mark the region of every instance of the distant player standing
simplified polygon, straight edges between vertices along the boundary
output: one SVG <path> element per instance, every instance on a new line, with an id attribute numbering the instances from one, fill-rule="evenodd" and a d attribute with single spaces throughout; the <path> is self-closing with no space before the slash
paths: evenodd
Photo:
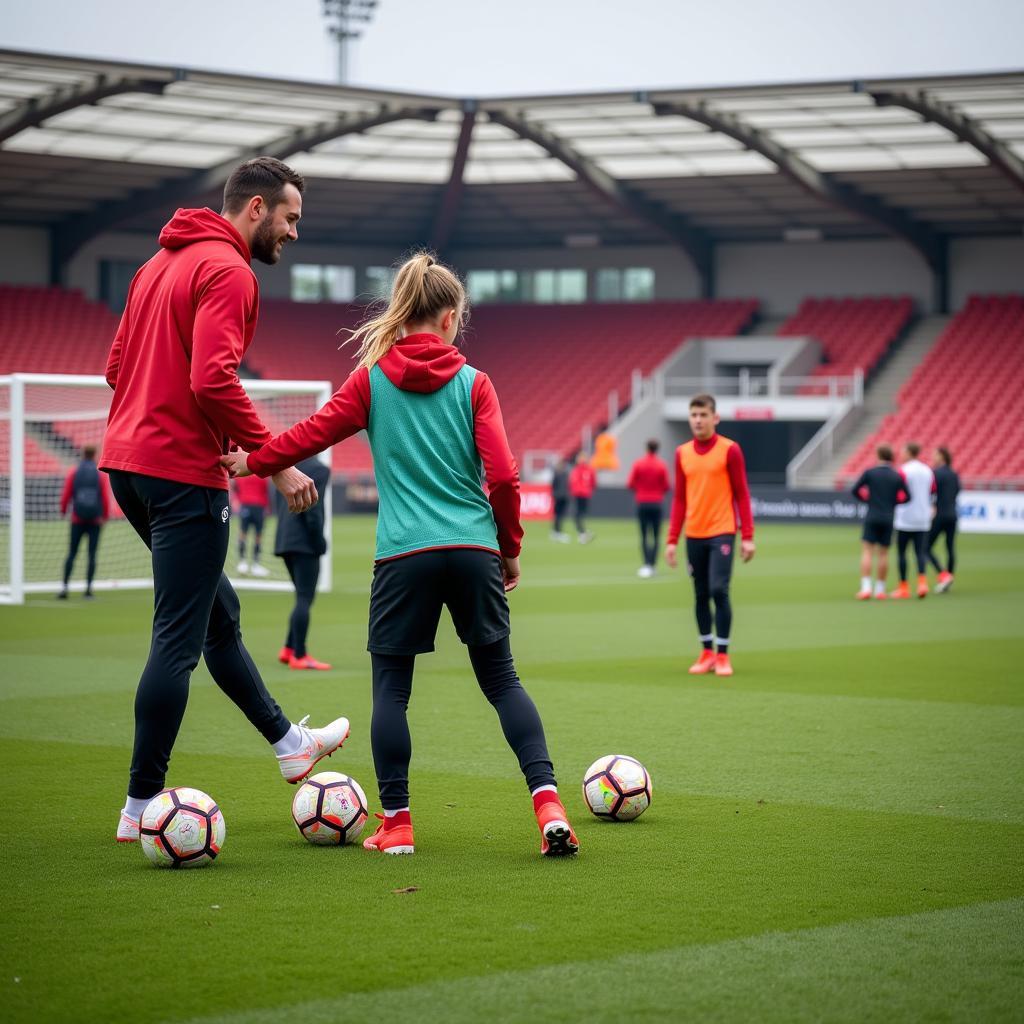
<path id="1" fill-rule="evenodd" d="M 689 423 L 694 439 L 677 448 L 675 463 L 675 488 L 665 559 L 670 568 L 677 566 L 677 543 L 685 524 L 686 554 L 694 588 L 697 626 L 703 650 L 697 661 L 689 669 L 690 675 L 714 672 L 722 677 L 734 674 L 728 652 L 731 633 L 732 613 L 729 590 L 737 528 L 741 533 L 740 559 L 749 563 L 755 553 L 753 520 L 743 454 L 737 443 L 715 433 L 720 419 L 713 396 L 701 393 L 690 400 Z M 714 601 L 714 633 L 710 602 Z"/>
<path id="2" fill-rule="evenodd" d="M 952 467 L 952 457 L 947 447 L 937 447 L 934 468 L 936 492 L 935 515 L 930 528 L 928 540 L 928 559 L 939 573 L 935 591 L 941 593 L 948 591 L 954 581 L 955 563 L 955 537 L 958 520 L 957 498 L 961 489 L 960 479 Z M 940 535 L 945 537 L 947 557 L 945 570 L 934 554 L 934 547 Z"/>
<path id="3" fill-rule="evenodd" d="M 637 573 L 642 579 L 654 576 L 659 545 L 664 496 L 671 489 L 666 464 L 658 457 L 659 441 L 652 439 L 646 443 L 647 454 L 636 460 L 630 470 L 627 486 L 634 494 L 640 531 L 643 562 Z"/>
<path id="4" fill-rule="evenodd" d="M 585 520 L 591 499 L 596 488 L 597 480 L 595 470 L 590 466 L 585 452 L 579 452 L 569 477 L 569 488 L 575 504 L 575 524 L 579 543 L 585 544 L 593 540 L 593 534 L 587 531 Z"/>
<path id="5" fill-rule="evenodd" d="M 570 468 L 565 458 L 560 456 L 555 463 L 552 469 L 552 479 L 551 484 L 553 521 L 551 539 L 563 543 L 568 543 L 570 538 L 563 530 L 563 523 L 569 501 L 569 482 Z"/>
<path id="6" fill-rule="evenodd" d="M 900 584 L 889 596 L 894 599 L 908 599 L 910 595 L 908 580 L 908 567 L 907 548 L 913 545 L 918 571 L 916 593 L 918 598 L 925 598 L 929 592 L 926 573 L 928 536 L 932 521 L 932 504 L 936 489 L 934 471 L 918 458 L 921 445 L 910 441 L 904 448 L 905 460 L 899 469 L 905 479 L 909 500 L 897 507 L 894 522 L 897 533 L 898 564 L 900 577 Z"/>
<path id="7" fill-rule="evenodd" d="M 904 477 L 893 465 L 893 453 L 890 445 L 882 444 L 876 448 L 877 465 L 863 472 L 851 489 L 854 496 L 868 506 L 862 530 L 861 584 L 856 596 L 858 600 L 885 599 L 889 549 L 891 545 L 895 512 L 898 505 L 909 500 Z M 877 564 L 874 586 L 872 591 L 872 561 Z"/>
<path id="8" fill-rule="evenodd" d="M 191 673 L 202 655 L 215 682 L 273 747 L 284 779 L 294 783 L 307 776 L 317 762 L 341 745 L 349 731 L 348 719 L 339 718 L 321 730 L 290 723 L 266 688 L 241 639 L 239 599 L 222 571 L 229 543 L 228 475 L 218 461 L 231 442 L 252 450 L 271 437 L 239 381 L 237 368 L 256 331 L 259 288 L 249 260 L 276 264 L 285 243 L 297 238 L 304 180 L 279 160 L 261 157 L 237 167 L 226 182 L 222 214 L 206 209 L 180 209 L 160 233 L 160 250 L 135 275 L 107 363 L 106 382 L 114 389 L 100 467 L 108 472 L 119 507 L 152 553 L 154 608 L 151 647 L 135 698 L 135 735 L 127 799 L 115 836 L 120 843 L 138 840 L 140 816 L 151 798 L 163 789 L 171 753 L 186 707 Z M 304 511 L 318 498 L 312 481 L 294 468 L 283 468 L 273 480 L 294 513 Z"/>
<path id="9" fill-rule="evenodd" d="M 267 481 L 256 478 L 242 478 L 234 482 L 235 493 L 240 506 L 237 571 L 241 574 L 250 573 L 261 578 L 270 574 L 260 561 L 262 549 L 262 536 L 267 512 L 270 508 Z M 251 560 L 246 560 L 246 549 L 249 532 L 253 533 L 253 539 Z"/>
<path id="10" fill-rule="evenodd" d="M 89 445 L 83 447 L 79 464 L 68 473 L 65 480 L 60 505 L 61 516 L 65 516 L 70 508 L 72 512 L 69 549 L 64 566 L 62 590 L 57 595 L 59 599 L 67 600 L 69 582 L 82 538 L 88 539 L 88 552 L 85 599 L 93 599 L 92 587 L 95 574 L 98 545 L 102 526 L 109 517 L 109 499 L 108 488 L 95 463 L 96 447 Z"/>

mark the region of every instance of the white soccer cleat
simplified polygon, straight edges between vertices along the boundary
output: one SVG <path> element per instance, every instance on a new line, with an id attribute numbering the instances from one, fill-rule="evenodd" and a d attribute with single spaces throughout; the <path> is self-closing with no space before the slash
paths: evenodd
<path id="1" fill-rule="evenodd" d="M 123 843 L 135 842 L 139 840 L 140 832 L 140 824 L 139 820 L 131 817 L 122 810 L 116 833 L 116 842 Z"/>
<path id="2" fill-rule="evenodd" d="M 636 571 L 639 578 L 650 578 L 654 576 L 655 572 L 654 568 L 648 565 L 643 565 Z"/>
<path id="3" fill-rule="evenodd" d="M 268 577 L 270 574 L 270 570 L 258 562 L 253 562 L 250 567 L 250 572 L 252 576 L 259 577 Z"/>
<path id="4" fill-rule="evenodd" d="M 299 747 L 294 753 L 286 755 L 277 755 L 282 775 L 287 782 L 295 784 L 306 778 L 321 759 L 330 756 L 335 750 L 340 748 L 349 734 L 350 724 L 347 718 L 341 717 L 319 729 L 307 729 L 308 714 L 297 724 L 303 736 Z"/>
<path id="5" fill-rule="evenodd" d="M 244 560 L 240 560 L 237 564 L 236 571 L 241 575 L 248 574 L 249 570 L 249 564 Z"/>

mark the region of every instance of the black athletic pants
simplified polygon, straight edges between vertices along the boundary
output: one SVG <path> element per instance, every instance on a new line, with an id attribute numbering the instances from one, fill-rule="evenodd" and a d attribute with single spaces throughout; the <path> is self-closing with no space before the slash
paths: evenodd
<path id="1" fill-rule="evenodd" d="M 947 550 L 947 564 L 945 570 L 951 574 L 955 573 L 955 538 L 958 519 L 954 517 L 935 517 L 928 535 L 928 559 L 938 572 L 943 572 L 943 567 L 934 554 L 934 547 L 940 536 L 944 536 Z"/>
<path id="2" fill-rule="evenodd" d="M 85 593 L 90 593 L 95 574 L 96 564 L 96 559 L 101 527 L 99 523 L 71 523 L 69 551 L 64 566 L 63 584 L 66 591 L 80 544 L 83 537 L 88 537 L 87 585 Z"/>
<path id="3" fill-rule="evenodd" d="M 468 648 L 471 663 L 482 693 L 496 710 L 506 741 L 516 755 L 530 791 L 544 785 L 555 785 L 555 779 L 540 716 L 532 700 L 522 686 L 514 666 L 509 640 L 505 637 L 488 645 Z M 412 747 L 407 718 L 407 708 L 411 695 L 415 656 L 371 653 L 373 696 L 371 742 L 382 807 L 387 811 L 409 806 L 408 778 Z"/>
<path id="4" fill-rule="evenodd" d="M 911 531 L 897 530 L 897 537 L 899 577 L 901 581 L 906 581 L 908 568 L 907 547 L 913 544 L 919 575 L 926 574 L 927 567 L 928 531 Z"/>
<path id="5" fill-rule="evenodd" d="M 706 648 L 711 648 L 712 624 L 711 602 L 714 601 L 714 635 L 719 649 L 724 650 L 728 645 L 731 631 L 732 613 L 729 591 L 735 543 L 735 537 L 730 534 L 707 538 L 686 538 L 686 550 L 689 568 L 694 587 L 696 620 L 701 639 Z"/>
<path id="6" fill-rule="evenodd" d="M 154 615 L 150 653 L 138 685 L 135 703 L 135 736 L 128 794 L 135 798 L 150 798 L 163 789 L 170 757 L 187 702 L 190 675 L 201 653 L 215 682 L 271 744 L 283 738 L 291 725 L 266 688 L 241 639 L 239 599 L 222 571 L 229 541 L 229 507 L 227 491 L 190 485 L 121 471 L 110 472 L 112 491 L 126 517 L 151 551 L 154 580 Z"/>
<path id="7" fill-rule="evenodd" d="M 554 517 L 553 524 L 553 529 L 555 533 L 563 533 L 563 521 L 568 505 L 568 497 L 553 498 L 553 513 Z"/>
<path id="8" fill-rule="evenodd" d="M 320 569 L 320 556 L 303 553 L 288 553 L 283 556 L 287 570 L 295 588 L 295 602 L 289 621 L 289 627 L 285 646 L 293 650 L 296 657 L 300 658 L 306 656 L 306 642 L 310 617 L 310 610 L 315 598 Z"/>
<path id="9" fill-rule="evenodd" d="M 578 496 L 575 499 L 575 527 L 579 534 L 586 533 L 585 518 L 588 510 L 590 498 L 586 497 Z"/>
<path id="10" fill-rule="evenodd" d="M 642 553 L 644 564 L 652 568 L 656 565 L 662 516 L 662 507 L 660 503 L 639 503 L 637 507 L 637 514 L 640 528 Z"/>

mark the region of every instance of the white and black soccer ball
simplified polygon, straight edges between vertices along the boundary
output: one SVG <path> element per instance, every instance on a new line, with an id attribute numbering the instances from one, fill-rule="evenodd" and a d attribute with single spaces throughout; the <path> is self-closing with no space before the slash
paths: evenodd
<path id="1" fill-rule="evenodd" d="M 353 842 L 360 836 L 368 816 L 366 797 L 361 787 L 353 778 L 339 772 L 322 772 L 307 779 L 296 792 L 292 802 L 292 817 L 300 833 L 311 843 L 318 845 L 342 845 Z"/>
<path id="2" fill-rule="evenodd" d="M 174 868 L 190 868 L 206 866 L 214 860 L 221 851 L 226 833 L 224 817 L 217 804 L 210 796 L 200 790 L 188 787 L 175 787 L 163 791 L 153 798 L 145 809 L 140 820 L 140 845 L 151 862 L 158 866 Z"/>
<path id="3" fill-rule="evenodd" d="M 653 792 L 651 778 L 644 765 L 634 758 L 626 755 L 612 754 L 599 758 L 586 771 L 583 781 L 583 797 L 588 809 L 598 818 L 614 821 L 631 821 L 638 817 L 650 806 Z"/>

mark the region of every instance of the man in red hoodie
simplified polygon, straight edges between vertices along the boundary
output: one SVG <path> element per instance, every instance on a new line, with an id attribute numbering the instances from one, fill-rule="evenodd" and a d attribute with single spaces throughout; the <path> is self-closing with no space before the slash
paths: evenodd
<path id="1" fill-rule="evenodd" d="M 646 443 L 647 455 L 636 460 L 631 469 L 626 486 L 634 492 L 641 535 L 643 563 L 637 573 L 642 578 L 654 577 L 659 543 L 663 499 L 670 489 L 667 466 L 658 456 L 659 442 L 653 438 Z"/>
<path id="2" fill-rule="evenodd" d="M 257 327 L 258 287 L 249 259 L 276 264 L 285 242 L 296 240 L 304 180 L 279 160 L 262 156 L 239 166 L 227 180 L 221 215 L 209 209 L 179 209 L 160 234 L 161 250 L 136 272 L 108 360 L 106 379 L 114 391 L 100 464 L 126 517 L 152 552 L 154 603 L 152 642 L 135 700 L 135 737 L 127 799 L 117 831 L 118 842 L 138 839 L 141 812 L 164 785 L 172 748 L 185 710 L 190 676 L 201 653 L 215 682 L 273 746 L 284 778 L 293 784 L 308 775 L 315 763 L 342 744 L 350 723 L 343 717 L 318 730 L 291 723 L 270 695 L 241 640 L 239 599 L 222 571 L 229 541 L 228 476 L 218 460 L 233 444 L 252 452 L 271 437 L 239 381 L 237 369 Z M 291 467 L 273 477 L 293 512 L 305 511 L 318 499 L 311 479 Z"/>
<path id="3" fill-rule="evenodd" d="M 579 543 L 585 544 L 593 540 L 593 534 L 586 529 L 585 519 L 588 509 L 590 500 L 596 488 L 597 479 L 595 470 L 591 466 L 585 453 L 580 451 L 569 477 L 569 486 L 570 492 L 575 502 L 575 524 L 577 531 Z"/>

